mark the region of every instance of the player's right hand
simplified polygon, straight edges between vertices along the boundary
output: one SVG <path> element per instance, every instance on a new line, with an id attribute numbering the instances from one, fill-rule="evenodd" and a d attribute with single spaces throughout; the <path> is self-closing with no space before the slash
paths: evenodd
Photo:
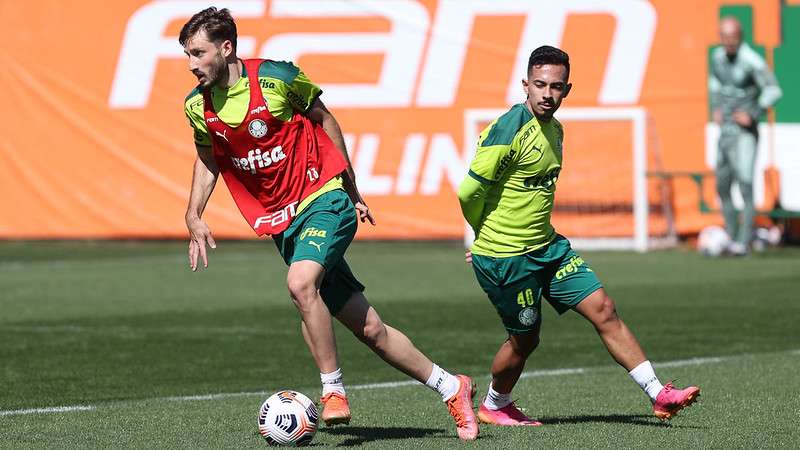
<path id="1" fill-rule="evenodd" d="M 468 250 L 468 251 L 465 252 L 465 262 L 469 264 L 473 263 L 472 262 L 472 252 Z"/>
<path id="2" fill-rule="evenodd" d="M 723 115 L 721 110 L 714 110 L 712 114 L 712 121 L 718 125 L 721 125 L 723 121 Z"/>
<path id="3" fill-rule="evenodd" d="M 750 114 L 742 110 L 736 110 L 732 116 L 735 122 L 740 126 L 744 128 L 748 128 L 752 126 L 753 122 L 753 119 Z"/>
<path id="4" fill-rule="evenodd" d="M 361 222 L 369 221 L 373 226 L 377 224 L 371 213 L 368 206 L 362 201 L 359 201 L 354 204 L 358 216 Z"/>
<path id="5" fill-rule="evenodd" d="M 190 235 L 189 249 L 188 251 L 190 268 L 193 272 L 197 270 L 198 266 L 198 257 L 202 260 L 204 269 L 208 267 L 207 251 L 206 246 L 215 249 L 216 245 L 215 241 L 206 223 L 199 218 L 187 221 L 187 225 Z"/>

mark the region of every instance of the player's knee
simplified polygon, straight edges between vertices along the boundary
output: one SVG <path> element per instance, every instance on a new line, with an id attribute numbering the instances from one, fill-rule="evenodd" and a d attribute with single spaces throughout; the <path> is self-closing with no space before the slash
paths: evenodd
<path id="1" fill-rule="evenodd" d="M 730 188 L 731 190 L 731 182 L 727 180 L 722 179 L 718 179 L 716 185 L 716 190 L 721 199 L 728 199 L 731 195 Z"/>
<path id="2" fill-rule="evenodd" d="M 525 344 L 520 346 L 516 349 L 517 353 L 521 356 L 525 358 L 529 357 L 532 352 L 537 348 L 540 342 L 540 338 L 538 336 L 533 339 Z"/>
<path id="3" fill-rule="evenodd" d="M 730 175 L 726 174 L 718 173 L 716 177 L 716 181 L 715 185 L 718 195 L 726 197 L 731 196 L 730 191 L 732 183 L 732 179 Z"/>
<path id="4" fill-rule="evenodd" d="M 385 325 L 380 318 L 371 318 L 365 322 L 363 326 L 356 330 L 356 334 L 357 338 L 373 349 L 380 350 L 385 339 L 387 333 Z"/>
<path id="5" fill-rule="evenodd" d="M 287 278 L 287 288 L 292 299 L 299 310 L 303 311 L 309 309 L 314 302 L 320 300 L 316 294 L 316 286 L 313 280 L 309 280 L 308 278 L 290 274 Z"/>
<path id="6" fill-rule="evenodd" d="M 751 199 L 753 195 L 753 186 L 752 182 L 740 182 L 738 185 L 741 195 L 745 200 Z"/>
<path id="7" fill-rule="evenodd" d="M 616 326 L 619 322 L 619 318 L 616 312 L 615 303 L 604 291 L 600 300 L 597 305 L 593 315 L 593 322 L 598 329 Z"/>
<path id="8" fill-rule="evenodd" d="M 533 334 L 521 335 L 516 336 L 510 340 L 511 345 L 515 353 L 523 358 L 527 358 L 538 346 L 540 342 L 540 337 L 538 333 Z"/>

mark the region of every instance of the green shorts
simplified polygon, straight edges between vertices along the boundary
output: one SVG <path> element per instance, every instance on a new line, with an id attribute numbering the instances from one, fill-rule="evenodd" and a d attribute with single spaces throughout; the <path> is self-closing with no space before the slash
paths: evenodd
<path id="1" fill-rule="evenodd" d="M 544 296 L 560 315 L 573 308 L 591 293 L 602 287 L 601 283 L 585 261 L 572 249 L 568 240 L 560 234 L 551 243 L 544 247 L 523 255 L 501 258 L 477 255 L 473 255 L 472 265 L 479 283 L 488 296 L 500 316 L 507 331 L 511 334 L 521 334 L 536 330 L 541 319 L 541 298 Z"/>
<path id="2" fill-rule="evenodd" d="M 356 279 L 344 258 L 344 254 L 355 235 L 357 228 L 357 219 L 354 207 L 347 194 L 342 189 L 336 189 L 322 195 L 310 203 L 293 221 L 285 231 L 272 237 L 287 266 L 296 261 L 308 260 L 315 261 L 324 267 L 326 272 L 320 288 L 320 293 L 331 314 L 336 315 L 355 292 L 363 292 L 364 286 Z"/>

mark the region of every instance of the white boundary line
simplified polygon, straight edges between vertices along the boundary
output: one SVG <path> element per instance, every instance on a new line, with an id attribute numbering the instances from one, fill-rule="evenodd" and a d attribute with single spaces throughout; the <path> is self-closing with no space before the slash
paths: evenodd
<path id="1" fill-rule="evenodd" d="M 24 415 L 29 414 L 36 414 L 57 413 L 79 411 L 88 411 L 96 409 L 96 406 L 86 405 L 78 405 L 74 406 L 66 406 L 56 407 L 40 408 L 15 410 L 0 411 L 0 416 Z"/>
<path id="2" fill-rule="evenodd" d="M 786 354 L 800 356 L 800 349 L 781 352 L 771 352 L 751 354 L 745 354 L 722 357 L 700 357 L 662 362 L 653 364 L 656 368 L 690 366 L 708 364 L 714 364 L 748 357 L 772 354 Z M 252 392 L 223 393 L 200 395 L 160 397 L 128 400 L 119 402 L 109 402 L 115 404 L 148 401 L 173 401 L 177 402 L 218 400 L 237 397 L 258 396 L 264 396 L 270 393 L 266 391 L 254 391 Z M 527 378 L 572 375 L 579 375 L 594 372 L 609 370 L 618 366 L 602 366 L 541 370 L 525 372 L 521 374 L 520 378 Z M 75 405 L 67 406 L 12 410 L 0 410 L 0 417 L 33 414 L 62 413 L 81 411 L 91 411 L 98 408 L 94 405 Z M 360 384 L 347 386 L 348 390 L 390 389 L 423 384 L 415 380 L 401 381 Z"/>

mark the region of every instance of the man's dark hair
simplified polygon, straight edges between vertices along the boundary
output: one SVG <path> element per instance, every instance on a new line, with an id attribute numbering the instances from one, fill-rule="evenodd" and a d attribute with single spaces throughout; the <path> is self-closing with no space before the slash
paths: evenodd
<path id="1" fill-rule="evenodd" d="M 569 55 L 562 50 L 552 46 L 544 45 L 534 50 L 529 57 L 528 68 L 527 67 L 528 74 L 530 74 L 532 67 L 546 64 L 557 65 L 562 65 L 566 68 L 568 80 L 570 69 Z"/>
<path id="2" fill-rule="evenodd" d="M 205 31 L 209 40 L 217 45 L 225 40 L 230 40 L 235 51 L 237 43 L 237 32 L 236 25 L 232 16 L 227 8 L 219 9 L 215 7 L 210 7 L 197 13 L 191 17 L 189 21 L 185 23 L 180 32 L 179 37 L 179 43 L 184 47 L 189 39 L 196 35 L 200 31 Z"/>

